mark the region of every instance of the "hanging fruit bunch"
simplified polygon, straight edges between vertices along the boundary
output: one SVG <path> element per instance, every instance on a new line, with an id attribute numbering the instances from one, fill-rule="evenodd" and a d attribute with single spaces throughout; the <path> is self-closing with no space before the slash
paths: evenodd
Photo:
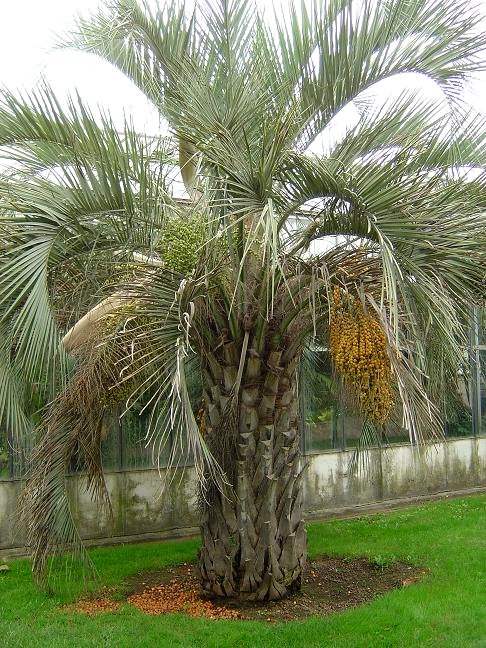
<path id="1" fill-rule="evenodd" d="M 167 218 L 157 250 L 161 257 L 167 267 L 184 275 L 188 275 L 195 267 L 198 259 L 201 253 L 201 249 L 206 241 L 208 228 L 205 219 L 201 216 L 196 215 L 189 217 L 180 216 Z"/>
<path id="2" fill-rule="evenodd" d="M 123 263 L 117 263 L 109 266 L 109 276 L 103 285 L 106 286 L 117 286 L 122 284 L 133 283 L 141 266 L 136 263 L 128 262 Z"/>
<path id="3" fill-rule="evenodd" d="M 369 313 L 365 312 L 361 301 L 353 298 L 336 286 L 333 290 L 333 299 L 330 324 L 330 351 L 335 368 L 344 380 L 353 387 L 357 394 L 362 412 L 372 422 L 382 424 L 387 420 L 393 405 L 391 366 L 387 351 L 386 337 L 378 321 Z"/>

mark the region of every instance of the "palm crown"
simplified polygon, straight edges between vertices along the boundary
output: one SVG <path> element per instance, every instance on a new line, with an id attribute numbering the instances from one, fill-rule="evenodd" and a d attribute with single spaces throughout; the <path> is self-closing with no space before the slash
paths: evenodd
<path id="1" fill-rule="evenodd" d="M 372 426 L 385 423 L 394 401 L 400 401 L 404 424 L 414 440 L 441 433 L 439 397 L 445 383 L 454 388 L 463 353 L 470 304 L 480 298 L 484 264 L 484 123 L 464 106 L 461 93 L 468 74 L 483 67 L 479 54 L 486 40 L 468 3 L 412 1 L 305 3 L 290 6 L 289 16 L 269 27 L 246 1 L 206 3 L 189 16 L 174 2 L 156 11 L 130 0 L 115 0 L 98 14 L 80 20 L 68 44 L 102 56 L 126 73 L 156 106 L 170 126 L 171 138 L 142 136 L 128 122 L 120 134 L 107 115 L 97 122 L 79 97 L 63 108 L 47 86 L 19 99 L 3 90 L 0 108 L 0 146 L 12 165 L 2 174 L 0 192 L 4 240 L 0 289 L 2 338 L 0 412 L 5 423 L 22 434 L 33 425 L 28 395 L 33 388 L 42 402 L 52 400 L 34 456 L 32 479 L 24 500 L 37 572 L 42 575 L 49 552 L 79 541 L 65 492 L 64 473 L 73 455 L 81 452 L 93 492 L 104 496 L 100 454 L 103 415 L 114 401 L 140 402 L 152 412 L 148 437 L 157 455 L 170 432 L 192 453 L 209 503 L 223 512 L 216 523 L 207 510 L 202 537 L 234 537 L 240 502 L 254 501 L 252 530 L 240 542 L 227 568 L 203 546 L 201 570 L 211 592 L 230 594 L 241 589 L 262 598 L 281 596 L 299 576 L 305 553 L 301 509 L 295 374 L 301 352 L 312 341 L 330 348 L 335 364 Z M 442 92 L 442 101 L 411 89 L 378 104 L 371 93 L 375 83 L 411 71 L 433 80 Z M 352 101 L 360 118 L 317 156 L 308 149 L 322 133 L 333 133 L 336 115 Z M 270 561 L 280 561 L 270 580 L 259 574 L 255 557 L 263 511 L 277 531 L 264 546 Z M 186 382 L 196 359 L 204 390 L 204 424 L 196 420 Z M 189 198 L 177 200 L 171 191 L 171 178 L 178 163 Z M 244 553 L 253 570 L 237 578 L 234 564 Z M 310 254 L 314 241 L 327 242 L 318 253 Z M 176 466 L 184 453 L 176 452 L 171 461 Z"/>

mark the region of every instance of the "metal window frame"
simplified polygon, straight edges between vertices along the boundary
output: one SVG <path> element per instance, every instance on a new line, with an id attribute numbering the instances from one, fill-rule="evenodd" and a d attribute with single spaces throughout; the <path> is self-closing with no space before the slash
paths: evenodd
<path id="1" fill-rule="evenodd" d="M 15 471 L 14 463 L 14 459 L 13 436 L 13 432 L 10 426 L 8 426 L 7 433 L 7 443 L 8 465 L 8 476 L 9 480 L 15 479 L 14 469 Z"/>
<path id="2" fill-rule="evenodd" d="M 471 381 L 471 404 L 472 414 L 473 434 L 475 437 L 480 436 L 482 432 L 481 425 L 482 412 L 481 411 L 481 360 L 480 355 L 482 351 L 486 352 L 486 344 L 480 344 L 480 325 L 481 307 L 476 306 L 472 310 L 472 319 L 470 345 L 469 349 Z"/>

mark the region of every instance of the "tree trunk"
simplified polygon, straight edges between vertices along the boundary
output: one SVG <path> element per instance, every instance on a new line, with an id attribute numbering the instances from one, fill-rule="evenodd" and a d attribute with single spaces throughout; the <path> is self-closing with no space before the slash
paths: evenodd
<path id="1" fill-rule="evenodd" d="M 208 444 L 225 471 L 230 484 L 224 493 L 213 484 L 202 497 L 203 518 L 201 526 L 202 546 L 200 553 L 200 569 L 202 586 L 206 592 L 219 596 L 239 596 L 256 600 L 274 600 L 300 588 L 302 573 L 306 558 L 306 533 L 302 518 L 302 473 L 299 440 L 297 401 L 296 359 L 284 364 L 282 352 L 271 352 L 263 359 L 254 350 L 249 349 L 238 397 L 232 392 L 239 366 L 239 348 L 233 343 L 227 343 L 217 355 L 210 355 L 205 370 L 205 401 Z"/>

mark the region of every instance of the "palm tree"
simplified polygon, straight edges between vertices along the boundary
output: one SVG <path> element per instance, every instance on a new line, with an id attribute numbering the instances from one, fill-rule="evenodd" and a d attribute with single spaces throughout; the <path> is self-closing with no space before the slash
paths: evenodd
<path id="1" fill-rule="evenodd" d="M 104 414 L 117 402 L 142 404 L 152 415 L 147 437 L 157 457 L 170 434 L 176 439 L 170 465 L 177 468 L 190 455 L 200 482 L 202 548 L 199 559 L 203 589 L 215 595 L 274 600 L 299 587 L 306 556 L 306 535 L 302 515 L 302 476 L 298 411 L 298 370 L 303 350 L 315 343 L 330 349 L 336 371 L 365 418 L 364 436 L 378 434 L 398 408 L 413 441 L 440 436 L 443 384 L 455 391 L 457 368 L 462 365 L 470 304 L 479 298 L 484 264 L 484 123 L 467 109 L 461 97 L 467 74 L 484 67 L 480 57 L 486 37 L 469 2 L 405 0 L 291 4 L 288 16 L 267 26 L 250 1 L 237 0 L 206 3 L 189 16 L 173 1 L 155 11 L 132 0 L 114 0 L 96 15 L 80 20 L 68 44 L 103 57 L 118 67 L 147 95 L 169 124 L 172 138 L 142 136 L 128 124 L 120 134 L 107 116 L 98 124 L 79 98 L 63 109 L 47 86 L 21 99 L 3 90 L 0 108 L 0 146 L 13 163 L 0 184 L 4 239 L 0 285 L 3 341 L 0 413 L 15 430 L 30 430 L 27 393 L 34 388 L 41 399 L 52 401 L 41 423 L 24 502 L 35 575 L 44 578 L 49 554 L 81 546 L 66 492 L 65 472 L 75 456 L 83 462 L 93 494 L 106 499 L 100 455 Z M 406 90 L 378 103 L 373 93 L 377 82 L 414 72 L 434 82 L 442 97 Z M 201 412 L 196 417 L 187 378 L 198 371 L 203 389 Z M 178 163 L 189 198 L 177 201 L 171 193 L 171 178 Z M 345 131 L 336 127 L 336 114 L 352 105 L 358 117 Z M 316 156 L 308 149 L 323 134 L 331 141 Z"/>

